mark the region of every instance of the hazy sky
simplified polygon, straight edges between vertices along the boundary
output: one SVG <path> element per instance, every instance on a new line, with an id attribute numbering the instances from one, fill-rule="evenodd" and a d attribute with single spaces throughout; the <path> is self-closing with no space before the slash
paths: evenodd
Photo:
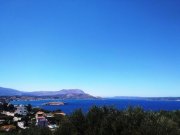
<path id="1" fill-rule="evenodd" d="M 27 91 L 44 90 L 59 90 L 63 88 L 77 88 L 82 89 L 91 94 L 101 96 L 180 96 L 180 0 L 135 0 L 82 0 L 0 0 L 0 86 L 14 88 Z"/>

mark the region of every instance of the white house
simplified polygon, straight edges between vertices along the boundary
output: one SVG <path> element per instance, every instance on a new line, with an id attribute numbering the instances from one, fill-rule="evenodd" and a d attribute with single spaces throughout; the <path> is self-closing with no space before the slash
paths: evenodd
<path id="1" fill-rule="evenodd" d="M 13 120 L 14 122 L 21 121 L 21 117 L 14 117 Z"/>
<path id="2" fill-rule="evenodd" d="M 14 113 L 6 111 L 3 111 L 2 114 L 9 116 L 14 116 Z"/>
<path id="3" fill-rule="evenodd" d="M 26 107 L 22 105 L 19 106 L 18 107 L 17 105 L 16 110 L 14 114 L 25 115 L 23 116 L 27 115 L 28 112 Z"/>
<path id="4" fill-rule="evenodd" d="M 24 126 L 24 122 L 19 122 L 17 123 L 18 127 L 20 127 L 21 129 L 25 129 L 28 128 Z"/>

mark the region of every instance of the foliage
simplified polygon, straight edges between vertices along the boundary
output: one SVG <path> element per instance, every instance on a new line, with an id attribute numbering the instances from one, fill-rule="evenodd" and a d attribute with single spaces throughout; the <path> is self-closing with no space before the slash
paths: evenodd
<path id="1" fill-rule="evenodd" d="M 52 132 L 47 128 L 33 127 L 26 129 L 21 131 L 19 134 L 20 135 L 52 135 Z"/>
<path id="2" fill-rule="evenodd" d="M 6 103 L 2 103 L 4 104 L 0 104 L 0 110 L 4 111 L 8 111 L 13 112 L 15 111 L 15 109 L 14 105 Z"/>
<path id="3" fill-rule="evenodd" d="M 33 105 L 29 104 L 25 107 L 27 107 L 27 111 L 30 112 L 32 111 L 32 106 Z"/>
<path id="4" fill-rule="evenodd" d="M 87 129 L 86 119 L 81 109 L 77 110 L 76 111 L 72 113 L 73 114 L 69 116 L 70 121 L 75 128 L 77 132 L 77 135 L 84 135 L 85 133 L 86 127 Z"/>
<path id="5" fill-rule="evenodd" d="M 97 107 L 95 106 L 91 108 L 87 114 L 83 114 L 81 110 L 78 110 L 73 113 L 69 116 L 67 117 L 68 121 L 68 125 L 63 123 L 61 123 L 60 127 L 57 131 L 58 133 L 62 135 L 67 135 L 61 131 L 70 127 L 71 132 L 68 132 L 69 135 L 75 135 L 73 134 L 82 135 L 179 135 L 180 133 L 180 128 L 179 124 L 180 120 L 180 111 L 172 111 L 174 112 L 162 111 L 158 112 L 146 111 L 139 107 L 135 107 L 135 108 L 130 107 L 124 110 L 118 110 L 112 107 Z"/>
<path id="6" fill-rule="evenodd" d="M 72 121 L 70 121 L 66 118 L 65 117 L 61 123 L 60 122 L 59 128 L 55 131 L 54 135 L 77 135 L 77 131 L 74 126 L 71 122 Z"/>

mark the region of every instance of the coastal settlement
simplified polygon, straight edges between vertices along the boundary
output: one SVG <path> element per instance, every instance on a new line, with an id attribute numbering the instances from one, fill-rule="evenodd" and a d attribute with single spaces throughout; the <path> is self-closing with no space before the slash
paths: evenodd
<path id="1" fill-rule="evenodd" d="M 26 105 L 14 105 L 9 103 L 9 101 L 5 100 L 2 97 L 0 100 L 0 132 L 10 132 L 16 130 L 16 131 L 21 130 L 28 128 L 32 126 L 44 127 L 48 127 L 51 131 L 55 131 L 56 128 L 58 128 L 59 122 L 66 114 L 60 110 L 52 111 L 42 110 L 44 109 L 38 108 L 33 108 L 30 104 Z M 48 103 L 43 104 L 45 105 L 64 105 L 64 103 L 62 102 L 50 102 Z"/>

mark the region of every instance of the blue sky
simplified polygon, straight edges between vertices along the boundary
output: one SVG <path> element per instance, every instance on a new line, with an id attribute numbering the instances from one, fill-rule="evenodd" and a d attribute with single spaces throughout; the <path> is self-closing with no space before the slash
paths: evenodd
<path id="1" fill-rule="evenodd" d="M 58 90 L 64 88 L 77 88 L 82 89 L 91 94 L 98 96 L 180 96 L 180 8 L 180 4 L 179 0 L 153 0 L 149 1 L 139 0 L 91 0 L 87 1 L 81 0 L 52 0 L 31 0 L 27 1 L 21 0 L 13 0 L 8 1 L 0 1 L 0 86 L 14 88 L 27 91 L 46 90 Z"/>

